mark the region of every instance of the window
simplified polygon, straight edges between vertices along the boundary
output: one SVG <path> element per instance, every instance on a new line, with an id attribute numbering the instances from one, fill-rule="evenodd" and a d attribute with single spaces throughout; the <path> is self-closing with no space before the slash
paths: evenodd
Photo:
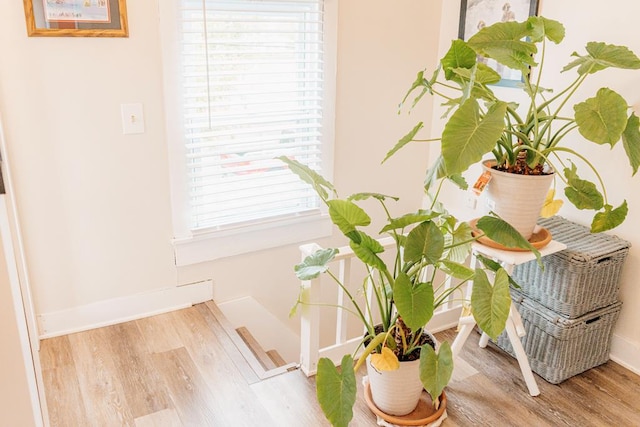
<path id="1" fill-rule="evenodd" d="M 196 245 L 202 255 L 188 258 L 194 262 L 318 237 L 329 233 L 329 226 L 317 227 L 316 221 L 326 222 L 319 199 L 309 187 L 302 183 L 275 157 L 283 155 L 296 159 L 327 175 L 331 172 L 329 163 L 333 133 L 333 111 L 335 36 L 328 28 L 336 27 L 326 9 L 331 0 L 175 0 L 180 3 L 174 20 L 175 40 L 163 40 L 163 44 L 173 46 L 173 51 L 165 49 L 168 95 L 168 121 L 175 124 L 169 132 L 170 143 L 180 145 L 170 153 L 172 163 L 183 162 L 172 168 L 173 189 L 174 225 L 177 219 L 176 249 Z M 243 233 L 252 233 L 251 239 L 237 237 Z"/>

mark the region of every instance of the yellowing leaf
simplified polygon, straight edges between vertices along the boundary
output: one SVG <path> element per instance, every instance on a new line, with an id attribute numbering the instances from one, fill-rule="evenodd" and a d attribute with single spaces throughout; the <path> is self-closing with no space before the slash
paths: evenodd
<path id="1" fill-rule="evenodd" d="M 382 353 L 371 354 L 371 365 L 379 371 L 391 371 L 399 369 L 400 365 L 398 360 L 395 354 L 387 347 L 382 347 Z"/>
<path id="2" fill-rule="evenodd" d="M 466 317 L 471 315 L 472 313 L 471 305 L 467 303 L 466 303 L 464 304 L 463 304 L 461 313 L 460 318 Z"/>
<path id="3" fill-rule="evenodd" d="M 462 310 L 460 316 L 456 330 L 458 333 L 462 328 L 462 322 L 463 318 L 467 317 L 472 315 L 472 309 L 470 304 L 465 302 L 462 306 Z"/>
<path id="4" fill-rule="evenodd" d="M 544 218 L 548 218 L 558 213 L 563 204 L 563 201 L 559 199 L 554 200 L 555 193 L 555 189 L 550 189 L 547 195 L 542 209 L 539 215 Z"/>
<path id="5" fill-rule="evenodd" d="M 563 201 L 558 199 L 552 201 L 548 204 L 544 205 L 542 210 L 541 211 L 540 216 L 544 218 L 548 218 L 553 216 L 557 214 L 563 205 Z"/>

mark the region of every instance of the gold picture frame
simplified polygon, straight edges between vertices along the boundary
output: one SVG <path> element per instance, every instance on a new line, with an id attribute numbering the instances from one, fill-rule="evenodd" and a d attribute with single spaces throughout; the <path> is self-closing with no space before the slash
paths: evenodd
<path id="1" fill-rule="evenodd" d="M 28 36 L 61 37 L 128 37 L 128 28 L 126 8 L 126 0 L 23 0 L 25 12 Z"/>

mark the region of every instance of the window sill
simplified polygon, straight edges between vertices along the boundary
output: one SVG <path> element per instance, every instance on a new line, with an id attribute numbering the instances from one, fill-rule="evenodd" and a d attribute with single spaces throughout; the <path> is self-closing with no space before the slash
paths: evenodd
<path id="1" fill-rule="evenodd" d="M 298 217 L 267 223 L 254 224 L 222 231 L 210 231 L 200 232 L 190 237 L 173 240 L 175 262 L 176 266 L 185 266 L 219 259 L 287 245 L 306 242 L 330 236 L 333 228 L 328 214 L 315 214 L 304 217 Z"/>

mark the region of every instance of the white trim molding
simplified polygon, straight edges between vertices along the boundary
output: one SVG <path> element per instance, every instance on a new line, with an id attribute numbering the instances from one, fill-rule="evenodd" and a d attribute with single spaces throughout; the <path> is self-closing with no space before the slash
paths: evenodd
<path id="1" fill-rule="evenodd" d="M 175 262 L 176 266 L 184 266 L 281 246 L 319 239 L 330 236 L 332 231 L 332 224 L 327 214 L 318 214 L 305 217 L 296 217 L 286 221 L 281 220 L 276 223 L 262 223 L 234 229 L 198 234 L 191 237 L 173 240 Z"/>
<path id="2" fill-rule="evenodd" d="M 629 370 L 639 375 L 640 375 L 640 358 L 638 357 L 640 354 L 640 343 L 635 343 L 621 336 L 613 334 L 610 356 L 611 360 L 619 364 Z"/>
<path id="3" fill-rule="evenodd" d="M 200 282 L 162 289 L 146 293 L 111 299 L 59 311 L 39 314 L 38 319 L 40 330 L 40 339 L 48 338 L 111 325 L 155 315 L 188 307 L 206 301 L 213 299 L 213 284 L 212 279 Z"/>

